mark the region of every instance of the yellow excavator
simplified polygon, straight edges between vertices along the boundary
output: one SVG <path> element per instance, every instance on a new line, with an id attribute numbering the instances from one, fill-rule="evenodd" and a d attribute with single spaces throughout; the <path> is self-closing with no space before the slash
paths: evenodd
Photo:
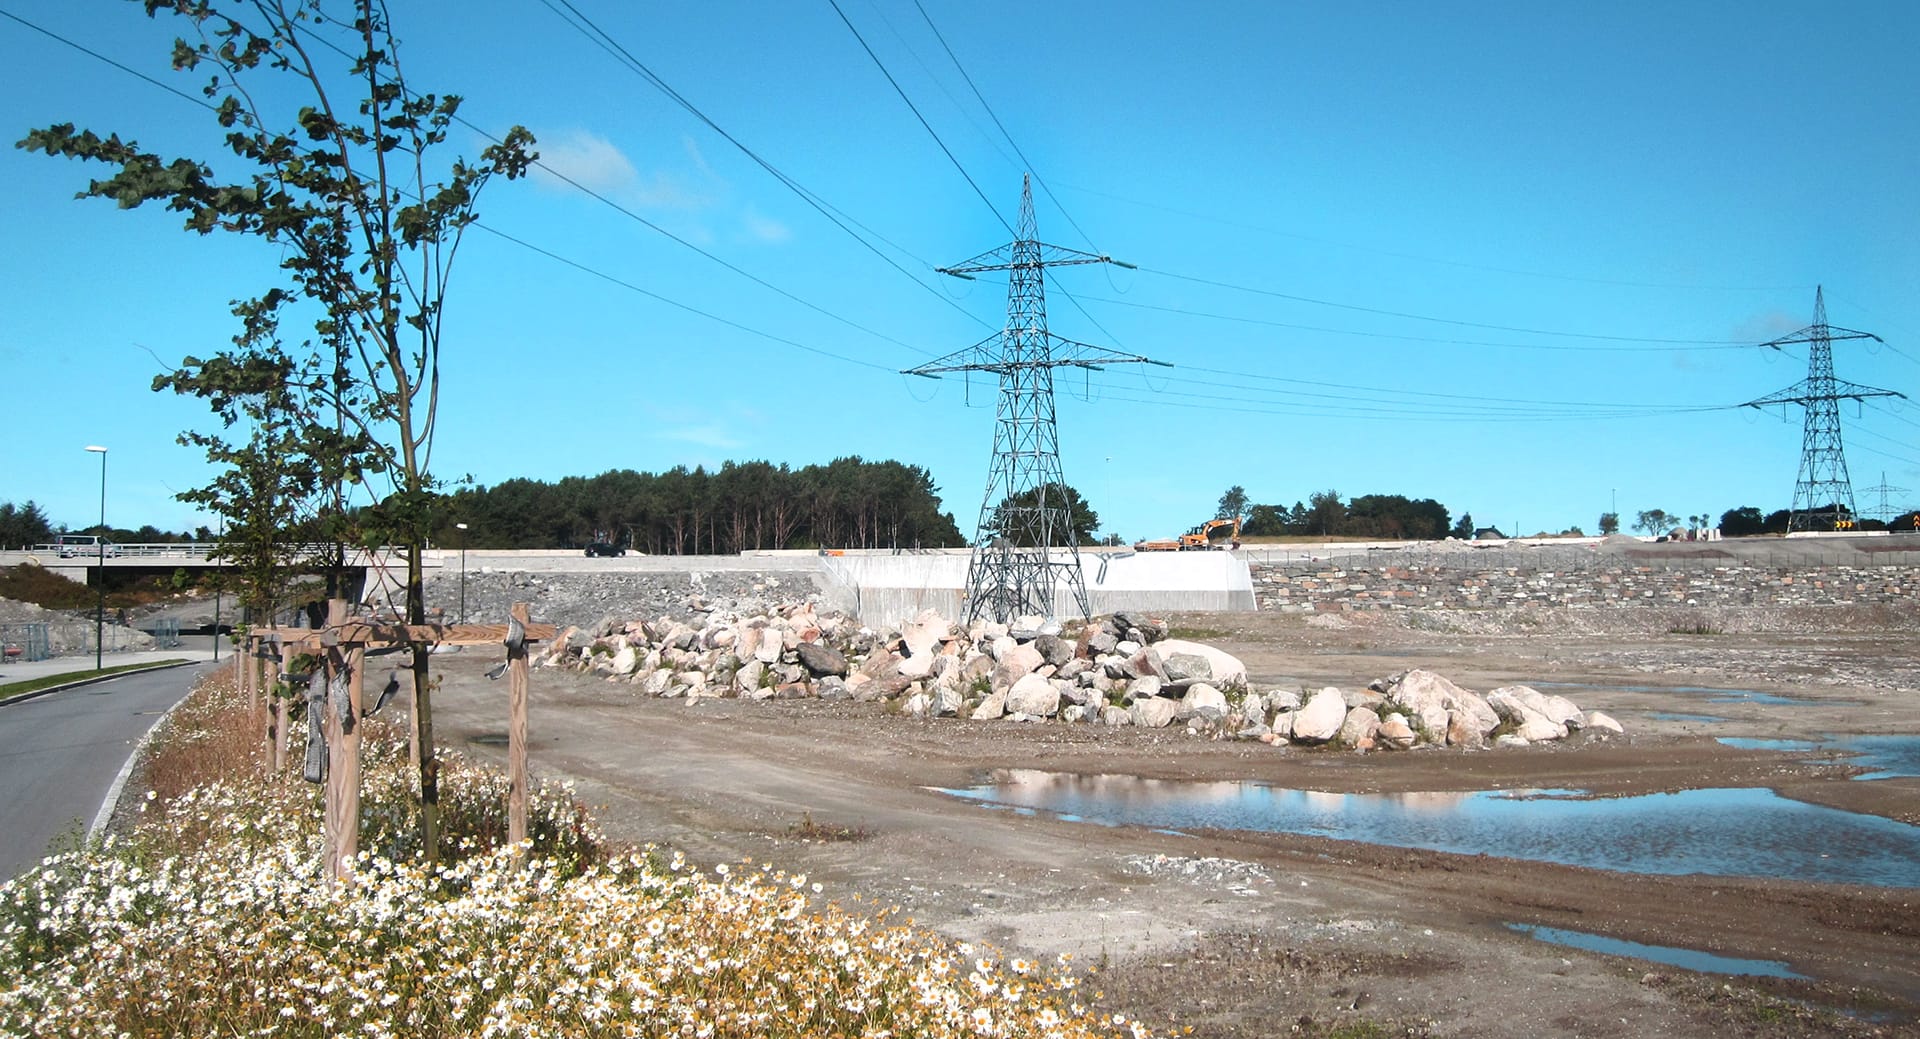
<path id="1" fill-rule="evenodd" d="M 1238 547 L 1241 521 L 1237 518 L 1222 518 L 1207 521 L 1195 532 L 1181 535 L 1177 538 L 1139 541 L 1133 547 L 1137 552 L 1206 550 L 1218 547 Z M 1216 545 L 1216 541 L 1223 538 L 1229 542 L 1228 546 Z"/>

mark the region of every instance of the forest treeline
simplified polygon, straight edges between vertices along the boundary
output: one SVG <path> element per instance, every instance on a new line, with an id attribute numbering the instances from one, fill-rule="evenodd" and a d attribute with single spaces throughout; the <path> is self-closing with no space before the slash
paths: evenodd
<path id="1" fill-rule="evenodd" d="M 653 554 L 726 554 L 765 549 L 958 547 L 967 544 L 950 513 L 944 512 L 936 485 L 927 469 L 894 461 L 869 461 L 853 456 L 797 469 L 764 461 L 728 462 L 716 470 L 680 466 L 657 474 L 623 469 L 588 477 L 568 477 L 555 482 L 515 478 L 495 485 L 457 489 L 449 497 L 438 539 L 441 545 L 480 548 L 576 548 L 602 541 Z"/>

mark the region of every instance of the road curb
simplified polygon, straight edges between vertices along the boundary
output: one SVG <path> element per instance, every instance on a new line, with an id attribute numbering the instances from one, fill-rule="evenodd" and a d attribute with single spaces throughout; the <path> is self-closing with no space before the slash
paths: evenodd
<path id="1" fill-rule="evenodd" d="M 135 744 L 113 780 L 101 805 L 87 831 L 87 838 L 91 840 L 99 836 L 111 821 L 128 780 L 135 765 L 143 756 L 154 734 L 194 691 L 191 687 L 152 723 Z M 145 671 L 166 669 L 157 667 L 140 670 Z"/>
<path id="2" fill-rule="evenodd" d="M 207 661 L 186 660 L 173 663 L 161 663 L 117 672 L 113 674 L 81 679 L 31 691 L 0 700 L 0 707 L 26 702 L 52 693 L 93 684 L 131 675 L 213 662 Z"/>

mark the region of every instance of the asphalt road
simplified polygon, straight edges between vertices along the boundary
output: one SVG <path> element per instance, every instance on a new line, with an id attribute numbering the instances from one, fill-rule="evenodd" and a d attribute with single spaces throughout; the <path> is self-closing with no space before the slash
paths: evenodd
<path id="1" fill-rule="evenodd" d="M 206 664 L 133 674 L 0 707 L 0 878 L 11 878 L 41 859 L 57 836 L 80 833 L 92 821 L 113 781 L 140 738 L 163 712 L 184 696 L 199 673 L 211 665 Z"/>

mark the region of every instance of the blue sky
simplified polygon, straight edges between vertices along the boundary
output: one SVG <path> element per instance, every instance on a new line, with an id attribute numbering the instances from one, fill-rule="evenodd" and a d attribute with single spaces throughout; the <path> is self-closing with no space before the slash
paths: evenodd
<path id="1" fill-rule="evenodd" d="M 1060 373 L 1057 398 L 1064 474 L 1127 539 L 1172 535 L 1208 517 L 1229 484 L 1283 506 L 1321 490 L 1433 497 L 1484 524 L 1555 530 L 1656 506 L 1677 515 L 1789 503 L 1800 449 L 1801 413 L 1728 408 L 1803 379 L 1806 355 L 1742 348 L 1805 326 L 1822 283 L 1832 324 L 1878 332 L 1887 344 L 1838 343 L 1839 377 L 1920 396 L 1919 8 L 1909 3 L 1279 4 L 925 2 L 928 13 L 1028 162 L 1020 162 L 910 1 L 838 2 L 999 214 L 977 196 L 825 0 L 665 5 L 576 0 L 574 5 L 734 137 L 860 224 L 896 270 L 536 0 L 392 1 L 414 87 L 466 95 L 465 117 L 492 130 L 527 124 L 548 164 L 812 307 L 785 298 L 550 177 L 488 186 L 481 222 L 600 273 L 590 274 L 481 231 L 463 245 L 450 300 L 437 473 L 489 482 L 765 458 L 798 466 L 853 454 L 927 466 L 965 532 L 977 517 L 991 443 L 994 386 L 980 377 L 929 382 L 896 372 L 979 341 L 1004 321 L 1004 283 L 947 279 L 931 272 L 1006 242 L 1027 164 L 1052 192 L 1035 191 L 1041 239 L 1138 263 L 1141 269 L 1065 268 L 1049 288 L 1050 327 L 1061 336 L 1166 360 L 1176 367 Z M 277 255 L 258 243 L 184 234 L 172 215 L 71 199 L 93 170 L 11 148 L 0 150 L 0 385 L 8 435 L 0 500 L 38 500 L 58 523 L 94 521 L 100 469 L 85 444 L 109 445 L 108 521 L 181 528 L 205 521 L 170 496 L 206 479 L 203 463 L 173 435 L 211 422 L 200 407 L 147 389 L 162 363 L 223 346 L 234 331 L 226 303 L 270 286 Z M 204 110 L 8 19 L 0 19 L 9 136 L 64 120 L 229 170 Z M 175 26 L 108 0 L 0 0 L 3 10 L 191 92 L 164 60 Z M 1842 408 L 1848 459 L 1863 511 L 1880 482 L 1920 489 L 1920 407 L 1895 400 Z M 610 277 L 754 331 L 659 302 Z M 462 130 L 453 148 L 474 156 L 484 142 Z"/>

